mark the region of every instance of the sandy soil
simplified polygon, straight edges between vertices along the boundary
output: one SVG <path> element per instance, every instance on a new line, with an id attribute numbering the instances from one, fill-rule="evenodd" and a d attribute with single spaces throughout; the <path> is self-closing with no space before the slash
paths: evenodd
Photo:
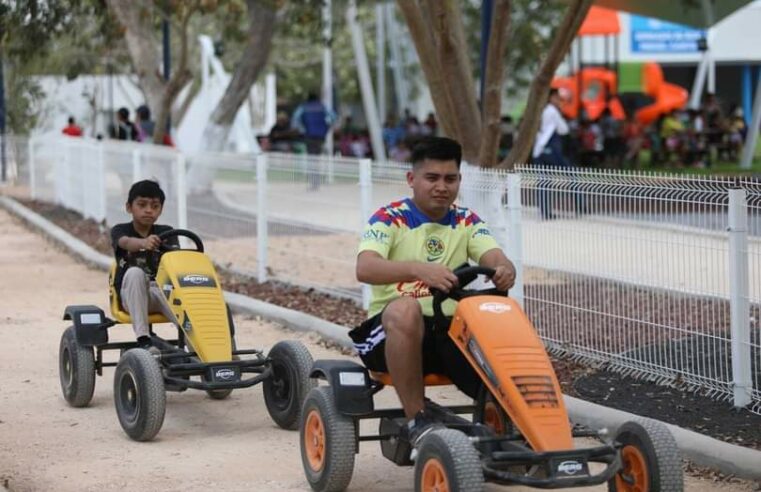
<path id="1" fill-rule="evenodd" d="M 57 355 L 60 334 L 66 325 L 60 318 L 66 304 L 87 304 L 106 305 L 106 274 L 78 264 L 0 210 L 0 271 L 5 281 L 0 284 L 0 373 L 0 483 L 12 491 L 164 490 L 168 491 L 221 490 L 308 490 L 301 467 L 297 433 L 278 429 L 267 415 L 259 388 L 238 391 L 225 401 L 213 401 L 201 392 L 169 393 L 164 425 L 155 442 L 134 443 L 122 432 L 113 409 L 111 368 L 98 379 L 92 405 L 81 410 L 68 407 L 62 398 L 58 378 Z M 366 444 L 358 457 L 351 491 L 412 490 L 412 469 L 396 467 L 381 457 L 377 444 Z M 285 331 L 267 322 L 237 317 L 239 347 L 267 348 L 282 338 L 301 338 L 316 358 L 339 357 L 338 353 L 321 346 L 314 338 Z M 750 491 L 751 484 L 721 484 L 689 477 L 685 489 L 691 491 Z M 446 388 L 433 396 L 443 403 L 461 402 L 460 396 Z M 379 394 L 380 406 L 395 404 L 395 397 L 390 390 Z M 130 328 L 112 329 L 112 339 L 131 339 Z"/>

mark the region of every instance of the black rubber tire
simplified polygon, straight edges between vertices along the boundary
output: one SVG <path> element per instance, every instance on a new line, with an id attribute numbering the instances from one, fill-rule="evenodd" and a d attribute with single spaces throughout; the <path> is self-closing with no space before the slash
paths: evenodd
<path id="1" fill-rule="evenodd" d="M 328 386 L 320 386 L 312 389 L 309 393 L 304 403 L 303 412 L 300 423 L 300 444 L 302 463 L 306 477 L 312 489 L 317 492 L 338 492 L 343 491 L 348 487 L 353 474 L 357 445 L 354 420 L 338 412 L 333 396 L 332 388 Z M 305 435 L 307 422 L 312 412 L 316 412 L 322 422 L 325 436 L 323 466 L 318 470 L 314 470 L 309 461 L 307 454 Z"/>
<path id="2" fill-rule="evenodd" d="M 279 342 L 271 349 L 267 357 L 273 372 L 272 376 L 263 382 L 263 390 L 266 407 L 273 420 L 283 429 L 294 430 L 298 428 L 303 404 L 309 391 L 316 386 L 316 381 L 310 377 L 313 361 L 311 354 L 301 342 L 288 340 Z"/>
<path id="3" fill-rule="evenodd" d="M 422 482 L 424 468 L 429 461 L 434 460 L 440 464 L 444 471 L 450 492 L 480 492 L 484 490 L 484 478 L 481 463 L 478 452 L 465 434 L 453 429 L 433 430 L 425 437 L 419 447 L 415 465 L 415 492 L 423 491 Z"/>
<path id="4" fill-rule="evenodd" d="M 682 461 L 681 454 L 673 436 L 666 426 L 660 422 L 648 419 L 638 419 L 626 422 L 617 431 L 615 440 L 625 446 L 631 446 L 637 449 L 645 459 L 649 484 L 639 484 L 650 492 L 682 492 L 684 488 Z M 615 476 L 608 484 L 608 491 L 615 492 L 627 489 L 618 489 Z M 626 464 L 624 469 L 619 474 L 625 472 Z"/>
<path id="5" fill-rule="evenodd" d="M 122 356 L 117 364 L 114 376 L 114 393 L 115 407 L 120 424 L 129 437 L 137 441 L 147 441 L 153 439 L 162 427 L 164 419 L 166 406 L 166 397 L 162 374 L 158 363 L 148 351 L 139 348 L 126 351 Z"/>
<path id="6" fill-rule="evenodd" d="M 59 375 L 63 396 L 71 407 L 86 407 L 90 402 L 94 393 L 95 381 L 95 366 L 94 355 L 92 347 L 86 347 L 79 344 L 76 339 L 73 327 L 68 327 L 62 334 L 59 347 Z"/>

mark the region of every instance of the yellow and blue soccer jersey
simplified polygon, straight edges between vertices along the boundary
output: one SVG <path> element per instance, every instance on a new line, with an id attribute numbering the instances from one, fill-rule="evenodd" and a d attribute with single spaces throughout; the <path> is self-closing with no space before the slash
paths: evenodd
<path id="1" fill-rule="evenodd" d="M 485 222 L 469 209 L 453 205 L 443 219 L 434 222 L 419 210 L 410 198 L 381 207 L 370 219 L 364 231 L 358 252 L 374 251 L 387 260 L 439 263 L 453 269 L 463 264 L 469 259 L 478 262 L 484 253 L 498 246 Z M 432 297 L 427 286 L 419 281 L 385 285 L 373 285 L 368 317 L 376 315 L 391 301 L 402 296 L 410 296 L 419 300 L 425 316 L 432 316 Z M 445 303 L 444 313 L 451 316 L 455 303 Z"/>

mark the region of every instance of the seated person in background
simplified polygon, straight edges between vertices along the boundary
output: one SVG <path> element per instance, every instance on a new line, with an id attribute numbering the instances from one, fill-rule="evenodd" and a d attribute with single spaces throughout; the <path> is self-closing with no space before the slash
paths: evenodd
<path id="1" fill-rule="evenodd" d="M 115 225 L 110 231 L 117 265 L 114 281 L 122 306 L 130 315 L 137 340 L 139 346 L 157 353 L 151 342 L 149 330 L 148 315 L 154 313 L 162 313 L 169 320 L 174 320 L 174 316 L 162 292 L 155 282 L 158 251 L 161 241 L 157 235 L 173 228 L 169 226 L 155 224 L 161 213 L 166 196 L 156 181 L 144 180 L 133 184 L 129 191 L 125 209 L 132 217 L 132 221 Z M 179 246 L 177 237 L 166 240 L 169 245 Z"/>
<path id="2" fill-rule="evenodd" d="M 411 443 L 415 446 L 426 433 L 439 425 L 425 408 L 423 374 L 441 373 L 447 376 L 466 394 L 475 398 L 481 384 L 477 374 L 447 335 L 447 326 L 434 330 L 431 288 L 449 291 L 458 281 L 452 270 L 470 259 L 496 271 L 493 281 L 498 289 L 506 290 L 513 286 L 516 270 L 499 247 L 485 223 L 471 210 L 453 205 L 460 187 L 461 146 L 454 140 L 438 137 L 425 137 L 412 150 L 412 170 L 407 172 L 407 181 L 413 196 L 382 207 L 370 219 L 360 244 L 356 269 L 358 281 L 373 285 L 368 320 L 349 333 L 359 354 L 369 371 L 389 372 L 408 421 L 405 431 Z M 443 303 L 444 315 L 453 315 L 454 303 Z"/>

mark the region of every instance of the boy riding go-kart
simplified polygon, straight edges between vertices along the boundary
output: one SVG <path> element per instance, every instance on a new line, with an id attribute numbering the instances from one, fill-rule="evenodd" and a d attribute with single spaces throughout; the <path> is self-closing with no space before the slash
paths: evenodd
<path id="1" fill-rule="evenodd" d="M 365 367 L 349 361 L 315 361 L 311 376 L 327 380 L 330 384 L 312 389 L 305 402 L 301 419 L 302 462 L 308 482 L 315 491 L 344 491 L 351 479 L 360 441 L 381 441 L 382 455 L 400 465 L 415 465 L 415 490 L 482 491 L 484 480 L 553 489 L 609 482 L 611 490 L 681 490 L 681 461 L 673 439 L 665 428 L 652 422 L 628 423 L 620 428 L 614 441 L 590 448 L 577 449 L 572 438 L 600 436 L 570 427 L 559 385 L 541 341 L 518 304 L 503 295 L 514 283 L 514 269 L 490 235 L 487 225 L 472 211 L 452 206 L 459 189 L 460 146 L 450 139 L 428 138 L 413 150 L 413 169 L 406 175 L 414 197 L 382 207 L 370 220 L 363 237 L 357 263 L 358 280 L 374 285 L 369 319 L 350 334 Z M 452 384 L 476 400 L 476 405 L 445 408 L 423 398 L 425 385 Z M 375 410 L 373 395 L 393 383 L 403 408 Z M 478 292 L 463 290 L 479 273 L 490 276 L 497 289 Z M 360 420 L 380 419 L 378 434 L 360 435 Z M 450 270 L 470 259 L 481 266 Z M 459 415 L 473 413 L 472 422 Z M 599 461 L 602 471 L 589 466 Z"/>
<path id="2" fill-rule="evenodd" d="M 59 353 L 60 380 L 64 397 L 72 407 L 88 406 L 93 396 L 96 373 L 102 376 L 104 367 L 116 367 L 114 378 L 114 398 L 118 418 L 125 432 L 134 440 L 149 441 L 159 432 L 164 420 L 166 401 L 165 391 L 205 390 L 213 399 L 225 399 L 233 390 L 262 383 L 266 405 L 270 415 L 279 426 L 288 429 L 296 429 L 303 400 L 314 384 L 308 375 L 313 361 L 307 349 L 298 341 L 280 341 L 266 355 L 260 350 L 237 350 L 233 320 L 224 299 L 221 285 L 213 264 L 205 254 L 202 240 L 191 231 L 154 225 L 163 207 L 164 195 L 155 181 L 141 181 L 132 186 L 126 208 L 133 216 L 133 222 L 114 226 L 112 234 L 117 260 L 109 275 L 111 320 L 96 306 L 67 306 L 63 319 L 73 321 L 62 335 Z M 108 330 L 115 325 L 132 323 L 137 338 L 136 342 L 109 342 Z M 171 323 L 177 328 L 177 339 L 166 340 L 156 335 L 152 328 L 155 323 Z M 118 363 L 104 361 L 103 353 L 117 349 L 121 355 Z M 194 249 L 181 249 L 177 237 L 184 237 L 194 244 Z"/>

